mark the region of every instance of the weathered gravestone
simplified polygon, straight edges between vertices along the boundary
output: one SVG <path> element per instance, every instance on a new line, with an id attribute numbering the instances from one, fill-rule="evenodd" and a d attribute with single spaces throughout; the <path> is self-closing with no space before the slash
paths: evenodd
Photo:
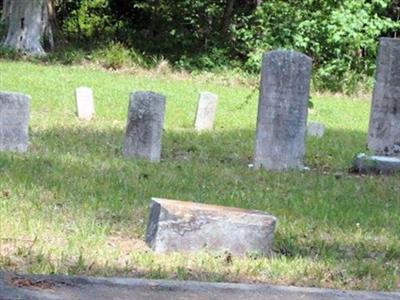
<path id="1" fill-rule="evenodd" d="M 15 93 L 0 93 L 0 151 L 8 151 L 25 152 L 28 148 L 28 143 L 29 135 L 28 137 L 29 115 L 30 97 L 26 95 Z"/>
<path id="2" fill-rule="evenodd" d="M 209 130 L 213 129 L 214 125 L 215 116 L 217 107 L 217 102 L 218 96 L 212 93 L 208 92 L 201 92 L 199 96 L 196 115 L 195 122 L 195 127 L 196 131 Z"/>
<path id="3" fill-rule="evenodd" d="M 280 171 L 294 168 L 303 168 L 303 159 L 305 152 L 305 140 L 310 83 L 312 64 L 312 59 L 301 53 L 290 51 L 274 51 L 263 54 L 257 124 L 254 159 L 254 165 L 256 169 L 261 167 L 271 170 Z"/>
<path id="4" fill-rule="evenodd" d="M 324 136 L 325 132 L 325 125 L 321 123 L 315 122 L 309 122 L 307 125 L 307 135 L 312 137 L 321 138 Z"/>
<path id="5" fill-rule="evenodd" d="M 269 255 L 271 251 L 276 220 L 274 216 L 263 212 L 189 202 L 153 198 L 151 204 L 149 221 L 146 234 L 146 242 L 155 252 L 174 252 L 178 251 L 189 252 L 204 250 L 215 251 L 227 251 L 235 255 L 258 254 L 265 255 Z"/>
<path id="6" fill-rule="evenodd" d="M 157 162 L 160 160 L 161 152 L 161 143 L 164 119 L 165 106 L 166 98 L 162 95 L 151 92 L 135 92 L 130 95 L 130 99 L 128 111 L 128 118 L 124 143 L 123 150 L 124 156 L 148 160 L 152 162 Z"/>
<path id="7" fill-rule="evenodd" d="M 93 117 L 95 113 L 92 88 L 91 89 L 87 87 L 80 87 L 75 90 L 76 103 L 77 115 L 79 119 L 86 120 L 91 120 Z"/>
<path id="8" fill-rule="evenodd" d="M 368 148 L 373 151 L 376 155 L 392 156 L 396 156 L 400 157 L 400 39 L 386 38 L 381 38 L 377 61 L 377 68 L 375 76 L 375 81 L 369 126 L 368 141 Z"/>

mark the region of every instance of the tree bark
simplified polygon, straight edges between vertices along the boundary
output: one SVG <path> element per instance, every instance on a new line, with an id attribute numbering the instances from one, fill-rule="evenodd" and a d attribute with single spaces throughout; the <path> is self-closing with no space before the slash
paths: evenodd
<path id="1" fill-rule="evenodd" d="M 8 28 L 8 33 L 4 45 L 23 52 L 27 54 L 40 55 L 44 54 L 43 43 L 45 32 L 50 32 L 48 26 L 49 26 L 48 9 L 47 0 L 20 0 L 16 1 L 4 0 L 4 4 L 7 9 L 4 12 L 5 23 Z"/>

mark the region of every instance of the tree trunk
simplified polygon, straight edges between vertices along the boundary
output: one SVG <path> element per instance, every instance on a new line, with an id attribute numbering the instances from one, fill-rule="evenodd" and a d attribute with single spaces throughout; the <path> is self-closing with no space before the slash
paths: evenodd
<path id="1" fill-rule="evenodd" d="M 47 0 L 22 0 L 14 1 L 4 0 L 4 4 L 7 9 L 4 12 L 5 23 L 8 28 L 8 33 L 4 45 L 21 51 L 28 54 L 39 55 L 44 54 L 44 51 L 42 43 L 44 39 L 45 32 L 51 32 L 48 27 L 49 25 Z"/>

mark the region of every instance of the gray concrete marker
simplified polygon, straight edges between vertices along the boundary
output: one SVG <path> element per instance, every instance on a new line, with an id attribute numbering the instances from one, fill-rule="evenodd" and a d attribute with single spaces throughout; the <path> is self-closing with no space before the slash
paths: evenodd
<path id="1" fill-rule="evenodd" d="M 28 130 L 30 113 L 30 97 L 23 94 L 16 93 L 0 92 L 0 151 L 6 151 L 25 152 L 28 148 L 29 134 Z"/>
<path id="2" fill-rule="evenodd" d="M 272 51 L 264 54 L 262 65 L 260 89 L 254 157 L 254 168 L 262 168 L 275 171 L 284 171 L 290 169 L 303 169 L 303 159 L 305 152 L 305 139 L 311 74 L 312 62 L 311 58 L 301 53 L 290 51 Z"/>
<path id="3" fill-rule="evenodd" d="M 131 94 L 128 111 L 128 118 L 123 149 L 123 155 L 127 157 L 131 157 L 148 160 L 152 162 L 156 162 L 160 161 L 161 151 L 161 144 L 163 129 L 166 98 L 162 95 L 151 92 L 137 92 Z"/>

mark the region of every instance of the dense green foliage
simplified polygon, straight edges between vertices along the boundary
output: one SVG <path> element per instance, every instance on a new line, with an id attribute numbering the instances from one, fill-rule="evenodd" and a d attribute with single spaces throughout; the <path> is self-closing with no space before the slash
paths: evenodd
<path id="1" fill-rule="evenodd" d="M 117 54 L 115 45 L 124 45 L 135 56 L 158 58 L 162 57 L 167 59 L 176 66 L 191 70 L 196 69 L 213 69 L 236 68 L 255 73 L 259 71 L 261 55 L 266 50 L 283 48 L 301 51 L 309 55 L 314 59 L 316 87 L 334 90 L 353 90 L 357 84 L 371 77 L 373 73 L 378 40 L 382 36 L 396 36 L 399 29 L 400 0 L 271 0 L 267 1 L 253 0 L 94 0 L 57 0 L 56 5 L 59 48 L 66 49 L 66 42 L 74 50 L 78 44 L 86 51 L 93 50 L 93 46 L 103 48 L 111 47 L 111 67 L 118 66 L 128 52 Z"/>

